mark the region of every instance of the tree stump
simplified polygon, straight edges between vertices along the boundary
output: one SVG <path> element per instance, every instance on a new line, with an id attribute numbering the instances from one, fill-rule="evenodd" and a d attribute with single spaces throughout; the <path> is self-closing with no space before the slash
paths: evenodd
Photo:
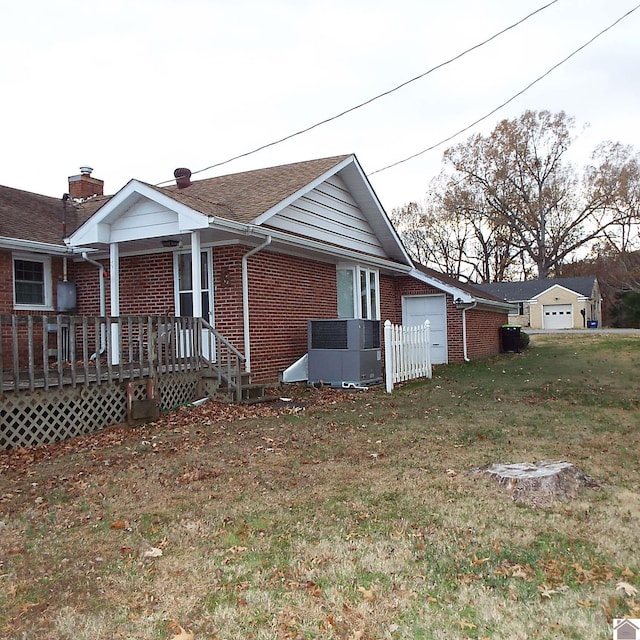
<path id="1" fill-rule="evenodd" d="M 562 460 L 543 460 L 534 464 L 528 463 L 504 464 L 489 464 L 471 470 L 471 474 L 478 474 L 497 481 L 500 486 L 511 492 L 511 497 L 513 501 L 527 504 L 534 507 L 546 506 L 557 500 L 568 500 L 576 497 L 578 490 L 582 487 L 599 488 L 599 484 L 593 477 L 589 476 L 573 464 Z"/>

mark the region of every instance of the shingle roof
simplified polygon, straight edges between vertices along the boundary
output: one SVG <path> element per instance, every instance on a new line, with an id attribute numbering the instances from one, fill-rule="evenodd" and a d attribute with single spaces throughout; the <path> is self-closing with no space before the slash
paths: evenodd
<path id="1" fill-rule="evenodd" d="M 494 295 L 503 300 L 507 300 L 511 302 L 517 302 L 530 300 L 534 299 L 549 288 L 555 285 L 559 285 L 587 297 L 591 296 L 595 280 L 595 276 L 585 276 L 583 277 L 578 277 L 547 279 L 540 279 L 518 282 L 509 282 L 487 283 L 475 285 L 480 290 Z"/>
<path id="2" fill-rule="evenodd" d="M 61 198 L 55 198 L 0 185 L 0 237 L 64 246 L 63 237 L 69 234 L 87 217 L 93 213 L 106 198 L 93 198 L 87 201 L 81 210 L 73 201 L 69 200 L 65 204 Z"/>
<path id="3" fill-rule="evenodd" d="M 504 298 L 498 297 L 490 292 L 485 291 L 478 286 L 462 282 L 454 278 L 443 273 L 425 266 L 414 261 L 414 265 L 418 270 L 427 275 L 444 283 L 457 288 L 468 293 L 475 298 L 482 298 L 486 300 L 492 300 L 502 302 L 504 302 Z"/>
<path id="4" fill-rule="evenodd" d="M 201 180 L 194 180 L 187 189 L 179 189 L 174 185 L 163 187 L 153 187 L 195 210 L 204 214 L 249 223 L 275 205 L 296 192 L 350 156 L 342 155 L 332 157 L 243 172 Z M 66 210 L 62 200 L 0 185 L 0 237 L 63 245 L 63 223 L 66 222 L 66 235 L 70 234 L 109 200 L 111 196 L 97 196 L 80 203 L 67 201 Z"/>
<path id="5" fill-rule="evenodd" d="M 243 172 L 201 180 L 194 180 L 188 188 L 180 189 L 175 185 L 159 188 L 176 200 L 202 213 L 221 217 L 244 223 L 250 223 L 263 213 L 299 190 L 350 156 L 342 155 L 332 157 Z"/>

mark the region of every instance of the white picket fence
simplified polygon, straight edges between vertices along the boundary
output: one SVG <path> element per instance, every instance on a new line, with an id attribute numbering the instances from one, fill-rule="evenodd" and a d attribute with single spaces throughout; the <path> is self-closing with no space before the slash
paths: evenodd
<path id="1" fill-rule="evenodd" d="M 385 370 L 386 392 L 391 393 L 395 384 L 399 382 L 422 377 L 432 378 L 430 331 L 430 323 L 427 319 L 423 325 L 408 326 L 394 325 L 387 319 L 384 324 L 385 364 Z"/>

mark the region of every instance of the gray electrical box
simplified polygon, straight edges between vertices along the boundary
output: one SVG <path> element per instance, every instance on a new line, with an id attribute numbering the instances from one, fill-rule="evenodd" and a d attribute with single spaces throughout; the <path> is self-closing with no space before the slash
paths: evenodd
<path id="1" fill-rule="evenodd" d="M 337 319 L 313 319 L 308 321 L 308 381 L 312 384 L 322 383 L 334 387 L 347 387 L 367 385 L 382 382 L 382 376 L 380 321 L 345 318 Z"/>

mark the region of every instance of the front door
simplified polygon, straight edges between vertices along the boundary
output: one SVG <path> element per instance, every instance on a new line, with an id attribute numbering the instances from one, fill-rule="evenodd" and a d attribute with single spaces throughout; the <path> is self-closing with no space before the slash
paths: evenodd
<path id="1" fill-rule="evenodd" d="M 213 287 L 212 264 L 212 249 L 203 249 L 200 254 L 201 270 L 201 289 L 198 293 L 193 291 L 192 282 L 192 252 L 178 252 L 174 253 L 175 305 L 177 315 L 183 317 L 193 317 L 193 295 L 200 295 L 202 303 L 202 318 L 213 326 Z M 207 331 L 203 331 L 202 341 L 204 357 L 213 361 L 215 355 L 212 351 Z M 179 342 L 183 351 L 183 355 L 190 355 L 188 348 L 191 342 L 186 335 L 182 335 Z"/>

